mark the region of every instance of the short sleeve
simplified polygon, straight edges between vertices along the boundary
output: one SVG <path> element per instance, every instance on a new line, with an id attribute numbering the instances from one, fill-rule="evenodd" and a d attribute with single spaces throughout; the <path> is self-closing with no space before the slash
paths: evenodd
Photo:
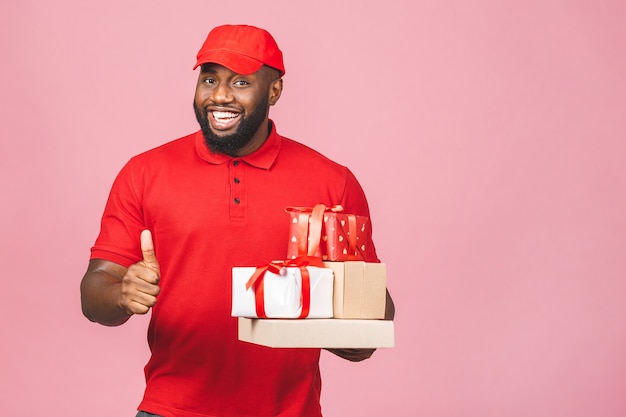
<path id="1" fill-rule="evenodd" d="M 346 179 L 343 196 L 341 203 L 346 213 L 350 213 L 362 216 L 367 216 L 370 220 L 370 226 L 367 233 L 368 245 L 367 243 L 365 257 L 367 262 L 381 262 L 378 258 L 372 236 L 372 221 L 366 196 L 360 184 L 352 172 L 346 168 Z"/>
<path id="2" fill-rule="evenodd" d="M 144 220 L 141 195 L 142 181 L 137 169 L 135 160 L 131 159 L 121 170 L 113 183 L 102 218 L 100 232 L 91 251 L 90 259 L 104 259 L 127 267 L 141 260 L 140 235 L 141 231 L 146 228 Z"/>

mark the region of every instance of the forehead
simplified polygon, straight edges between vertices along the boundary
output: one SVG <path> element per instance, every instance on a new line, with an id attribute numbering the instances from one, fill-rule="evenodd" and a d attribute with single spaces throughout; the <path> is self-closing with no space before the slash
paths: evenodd
<path id="1" fill-rule="evenodd" d="M 265 78 L 269 80 L 280 78 L 280 74 L 279 71 L 265 65 L 263 65 L 260 69 L 253 73 L 247 74 L 243 74 L 237 73 L 222 65 L 215 63 L 206 63 L 201 65 L 200 70 L 200 74 L 218 74 L 229 77 L 236 76 L 254 77 L 261 78 Z"/>
<path id="2" fill-rule="evenodd" d="M 237 73 L 226 67 L 222 65 L 214 63 L 206 63 L 201 65 L 201 73 L 224 74 L 224 75 L 235 76 L 235 75 L 248 76 L 256 73 L 250 74 L 241 74 Z"/>

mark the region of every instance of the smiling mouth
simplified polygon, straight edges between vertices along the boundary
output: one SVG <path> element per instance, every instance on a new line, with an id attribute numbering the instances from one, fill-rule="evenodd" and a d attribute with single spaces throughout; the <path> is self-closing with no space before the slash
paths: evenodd
<path id="1" fill-rule="evenodd" d="M 213 113 L 212 111 L 213 117 L 217 120 L 222 121 L 226 121 L 231 120 L 239 116 L 239 113 L 232 112 L 214 111 Z"/>
<path id="2" fill-rule="evenodd" d="M 219 130 L 232 128 L 235 123 L 237 119 L 240 117 L 240 113 L 236 112 L 222 111 L 213 111 L 208 113 L 212 116 L 214 127 Z"/>

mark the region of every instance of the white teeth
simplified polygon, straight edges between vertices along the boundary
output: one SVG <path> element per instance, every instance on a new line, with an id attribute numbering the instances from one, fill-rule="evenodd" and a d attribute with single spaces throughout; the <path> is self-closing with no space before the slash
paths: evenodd
<path id="1" fill-rule="evenodd" d="M 217 119 L 232 119 L 237 117 L 238 115 L 238 113 L 231 112 L 215 111 L 213 113 L 214 118 Z"/>

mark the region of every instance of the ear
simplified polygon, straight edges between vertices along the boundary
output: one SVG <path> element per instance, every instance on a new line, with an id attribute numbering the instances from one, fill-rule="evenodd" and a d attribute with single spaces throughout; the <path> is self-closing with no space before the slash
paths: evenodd
<path id="1" fill-rule="evenodd" d="M 269 104 L 273 106 L 277 102 L 281 95 L 283 87 L 283 82 L 282 78 L 278 78 L 270 83 L 269 92 Z"/>

